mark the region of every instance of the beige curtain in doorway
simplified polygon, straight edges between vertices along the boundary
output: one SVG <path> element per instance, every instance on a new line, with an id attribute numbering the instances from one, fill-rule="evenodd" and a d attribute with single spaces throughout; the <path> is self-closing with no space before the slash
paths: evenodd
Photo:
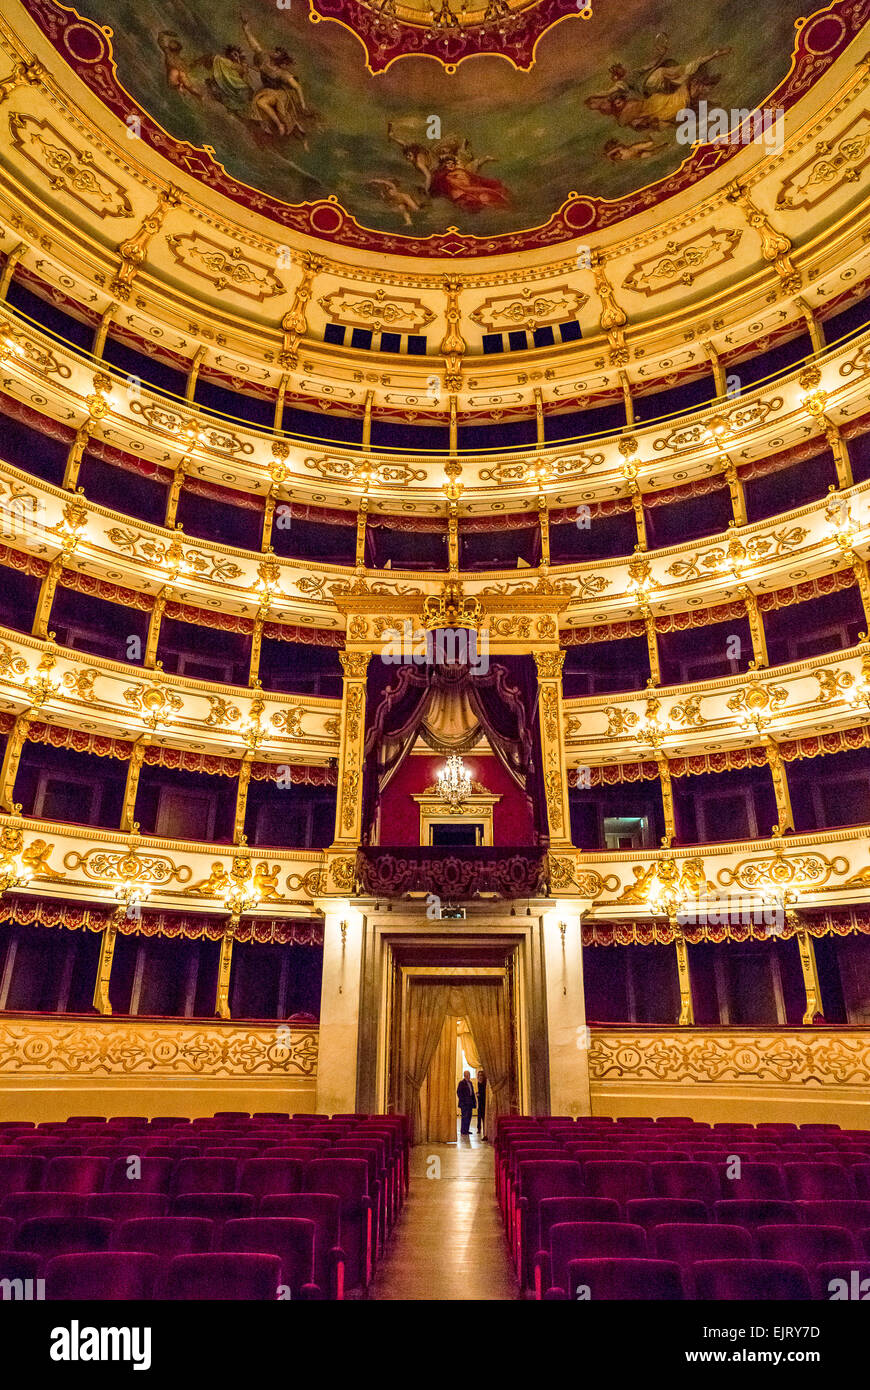
<path id="1" fill-rule="evenodd" d="M 503 987 L 500 981 L 497 985 L 468 984 L 463 986 L 464 1012 L 483 1068 L 487 1076 L 486 1134 L 493 1135 L 496 1115 L 509 1111 L 510 1057 L 510 1035 Z"/>
<path id="2" fill-rule="evenodd" d="M 422 1142 L 424 1135 L 421 1106 L 421 1090 L 437 1047 L 442 1035 L 450 990 L 445 986 L 422 984 L 411 986 L 408 992 L 407 1035 L 405 1043 L 405 1060 L 406 1112 L 410 1118 L 413 1144 Z"/>
<path id="3" fill-rule="evenodd" d="M 440 1038 L 431 1061 L 421 1093 L 421 1137 L 429 1142 L 444 1143 L 455 1142 L 457 1109 L 456 1092 L 456 1076 L 457 1018 L 449 1013 L 445 1020 Z"/>

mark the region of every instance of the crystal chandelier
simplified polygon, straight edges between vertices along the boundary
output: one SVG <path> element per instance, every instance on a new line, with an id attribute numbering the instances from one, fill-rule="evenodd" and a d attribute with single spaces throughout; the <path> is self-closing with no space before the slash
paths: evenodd
<path id="1" fill-rule="evenodd" d="M 453 806 L 457 806 L 464 802 L 472 793 L 472 780 L 464 765 L 461 755 L 453 754 L 448 757 L 446 766 L 439 770 L 437 777 L 439 793 L 444 800 Z"/>

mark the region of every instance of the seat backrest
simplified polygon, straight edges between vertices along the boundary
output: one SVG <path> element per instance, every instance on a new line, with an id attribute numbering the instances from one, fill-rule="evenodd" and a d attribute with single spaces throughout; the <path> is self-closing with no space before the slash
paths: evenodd
<path id="1" fill-rule="evenodd" d="M 45 1269 L 46 1297 L 50 1300 L 112 1300 L 116 1301 L 147 1300 L 152 1298 L 160 1270 L 160 1261 L 153 1254 L 102 1251 L 98 1253 L 80 1253 L 59 1255 L 49 1260 Z"/>
<path id="2" fill-rule="evenodd" d="M 640 1227 L 624 1222 L 584 1222 L 580 1223 L 561 1223 L 551 1227 L 550 1236 L 551 1269 L 554 1286 L 567 1288 L 567 1266 L 571 1260 L 583 1258 L 646 1257 L 648 1248 L 646 1232 Z"/>
<path id="3" fill-rule="evenodd" d="M 761 1226 L 755 1231 L 759 1254 L 762 1258 L 798 1263 L 812 1271 L 819 1263 L 858 1258 L 864 1253 L 856 1247 L 856 1241 L 851 1232 L 842 1227 L 827 1225 L 801 1225 L 789 1224 Z"/>
<path id="4" fill-rule="evenodd" d="M 241 1165 L 238 1183 L 239 1191 L 252 1194 L 257 1199 L 272 1193 L 294 1193 L 300 1191 L 302 1183 L 303 1164 L 302 1159 L 260 1157 L 249 1159 Z"/>
<path id="5" fill-rule="evenodd" d="M 580 1196 L 543 1197 L 538 1204 L 538 1249 L 550 1250 L 550 1232 L 555 1225 L 565 1223 L 602 1222 L 617 1222 L 621 1219 L 619 1203 L 611 1198 Z"/>
<path id="6" fill-rule="evenodd" d="M 140 1193 L 113 1192 L 92 1194 L 86 1197 L 85 1214 L 109 1219 L 116 1222 L 131 1219 L 135 1217 L 150 1218 L 164 1216 L 168 1211 L 169 1199 L 165 1194 L 145 1192 Z"/>
<path id="7" fill-rule="evenodd" d="M 716 1221 L 726 1224 L 742 1225 L 752 1230 L 763 1224 L 781 1224 L 798 1223 L 801 1219 L 797 1205 L 793 1202 L 770 1199 L 723 1199 L 713 1203 L 713 1212 Z"/>
<path id="8" fill-rule="evenodd" d="M 357 1203 L 368 1194 L 368 1162 L 358 1159 L 330 1159 L 314 1159 L 306 1165 L 303 1174 L 303 1191 L 331 1193 L 340 1197 L 344 1205 Z"/>
<path id="9" fill-rule="evenodd" d="M 707 1203 L 698 1198 L 662 1197 L 628 1199 L 626 1206 L 626 1217 L 629 1222 L 642 1226 L 648 1233 L 660 1225 L 679 1223 L 685 1224 L 706 1223 L 712 1218 Z"/>
<path id="10" fill-rule="evenodd" d="M 106 1250 L 110 1238 L 113 1223 L 107 1219 L 84 1216 L 33 1217 L 20 1223 L 15 1238 L 15 1249 L 22 1251 L 29 1251 L 49 1257 L 62 1254 Z"/>
<path id="11" fill-rule="evenodd" d="M 309 1219 L 282 1217 L 255 1217 L 241 1220 L 232 1220 L 225 1223 L 221 1239 L 221 1250 L 256 1252 L 278 1255 L 282 1264 L 282 1282 L 290 1287 L 293 1297 L 298 1297 L 303 1287 L 314 1284 L 314 1256 L 316 1229 L 315 1222 Z"/>
<path id="12" fill-rule="evenodd" d="M 134 1218 L 123 1221 L 114 1231 L 110 1241 L 110 1248 L 120 1251 L 143 1251 L 165 1258 L 170 1258 L 176 1255 L 208 1252 L 212 1246 L 215 1228 L 213 1220 L 200 1217 L 165 1216 L 157 1218 Z"/>
<path id="13" fill-rule="evenodd" d="M 678 1301 L 684 1298 L 683 1282 L 679 1266 L 675 1262 L 650 1259 L 623 1257 L 615 1258 L 580 1259 L 569 1262 L 567 1273 L 567 1288 L 569 1300 L 576 1301 L 581 1295 L 594 1301 Z"/>
<path id="14" fill-rule="evenodd" d="M 85 1206 L 85 1198 L 82 1194 L 42 1191 L 10 1193 L 0 1201 L 0 1214 L 11 1217 L 19 1222 L 31 1218 L 57 1216 L 72 1216 L 84 1214 Z"/>
<path id="15" fill-rule="evenodd" d="M 112 1162 L 106 1178 L 106 1191 L 120 1193 L 131 1192 L 168 1194 L 172 1176 L 173 1162 L 171 1158 L 148 1155 L 144 1156 L 137 1156 L 137 1162 L 131 1164 L 128 1157 L 119 1157 Z"/>
<path id="16" fill-rule="evenodd" d="M 809 1301 L 812 1297 L 807 1273 L 800 1264 L 769 1260 L 745 1259 L 719 1259 L 708 1261 L 696 1261 L 693 1266 L 694 1281 L 698 1297 L 703 1300 L 784 1300 Z"/>
<path id="17" fill-rule="evenodd" d="M 281 1260 L 275 1255 L 244 1253 L 221 1253 L 179 1255 L 171 1261 L 166 1278 L 166 1297 L 172 1300 L 275 1301 L 281 1281 Z"/>
<path id="18" fill-rule="evenodd" d="M 110 1161 L 103 1157 L 78 1156 L 49 1159 L 44 1179 L 47 1190 L 65 1191 L 87 1194 L 102 1191 Z"/>
<path id="19" fill-rule="evenodd" d="M 12 1192 L 35 1191 L 42 1187 L 46 1160 L 40 1157 L 21 1153 L 16 1155 L 0 1156 L 0 1198 Z"/>
<path id="20" fill-rule="evenodd" d="M 238 1164 L 234 1158 L 202 1158 L 182 1159 L 176 1166 L 173 1182 L 175 1192 L 179 1195 L 201 1193 L 227 1193 L 235 1190 Z"/>

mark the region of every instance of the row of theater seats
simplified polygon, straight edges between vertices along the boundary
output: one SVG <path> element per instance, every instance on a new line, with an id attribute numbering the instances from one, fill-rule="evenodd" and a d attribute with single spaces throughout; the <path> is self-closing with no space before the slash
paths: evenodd
<path id="1" fill-rule="evenodd" d="M 860 1297 L 870 1297 L 870 1132 L 842 1130 L 835 1124 L 706 1124 L 682 1118 L 632 1119 L 509 1116 L 498 1118 L 494 1147 L 496 1190 L 522 1294 L 539 1299 L 822 1299 Z"/>
<path id="2" fill-rule="evenodd" d="M 207 1119 L 74 1117 L 62 1123 L 0 1123 L 0 1291 L 4 1298 L 26 1297 L 26 1280 L 44 1280 L 44 1297 L 88 1299 L 164 1298 L 169 1299 L 338 1299 L 365 1293 L 408 1191 L 408 1131 L 405 1116 L 322 1116 L 225 1112 Z"/>

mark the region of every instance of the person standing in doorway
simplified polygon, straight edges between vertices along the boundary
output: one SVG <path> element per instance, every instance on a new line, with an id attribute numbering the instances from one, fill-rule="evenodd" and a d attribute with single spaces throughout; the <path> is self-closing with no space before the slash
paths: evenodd
<path id="1" fill-rule="evenodd" d="M 485 1072 L 481 1067 L 477 1072 L 477 1133 L 479 1137 L 484 1137 L 483 1132 L 485 1119 L 486 1103 L 487 1081 Z"/>
<path id="2" fill-rule="evenodd" d="M 472 1112 L 475 1106 L 475 1091 L 470 1079 L 470 1072 L 466 1070 L 457 1088 L 457 1096 L 461 1117 L 460 1135 L 469 1135 Z"/>

